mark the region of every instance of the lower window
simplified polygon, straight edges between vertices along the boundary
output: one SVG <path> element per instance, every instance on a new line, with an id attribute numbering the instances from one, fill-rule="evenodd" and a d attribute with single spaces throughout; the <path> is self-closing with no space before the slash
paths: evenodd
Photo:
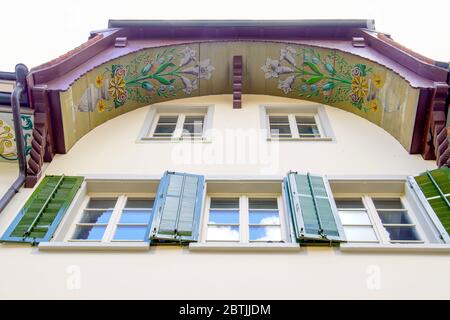
<path id="1" fill-rule="evenodd" d="M 345 233 L 348 242 L 363 242 L 386 243 L 420 243 L 424 242 L 419 233 L 413 217 L 411 213 L 407 208 L 406 200 L 402 197 L 380 197 L 368 195 L 361 195 L 360 197 L 344 198 L 336 197 L 335 200 L 339 214 Z"/>
<path id="2" fill-rule="evenodd" d="M 216 196 L 208 196 L 206 238 L 206 242 L 238 242 L 242 243 L 265 242 L 284 242 L 285 236 L 281 215 L 281 197 L 273 196 L 255 196 L 239 195 L 234 197 Z"/>
<path id="3" fill-rule="evenodd" d="M 73 241 L 96 241 L 100 242 L 121 241 L 144 241 L 148 226 L 152 219 L 153 198 L 135 197 L 130 197 L 126 195 L 120 195 L 112 197 L 102 197 L 90 196 L 85 200 L 85 204 L 81 212 L 70 240 Z"/>

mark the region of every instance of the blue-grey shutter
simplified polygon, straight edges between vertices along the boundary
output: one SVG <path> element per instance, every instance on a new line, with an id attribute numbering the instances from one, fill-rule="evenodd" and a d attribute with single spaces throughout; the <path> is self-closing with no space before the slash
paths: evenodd
<path id="1" fill-rule="evenodd" d="M 204 184 L 204 176 L 182 173 L 166 172 L 161 180 L 155 201 L 154 210 L 154 217 L 151 227 L 150 240 L 154 241 L 173 242 L 193 242 L 198 240 L 199 230 L 199 223 L 201 212 Z"/>
<path id="2" fill-rule="evenodd" d="M 28 242 L 32 244 L 49 241 L 52 237 L 62 219 L 85 178 L 81 177 L 73 176 L 63 176 L 45 176 L 41 182 L 32 194 L 0 240 L 2 242 Z"/>
<path id="3" fill-rule="evenodd" d="M 336 206 L 330 190 L 328 182 L 324 177 L 315 175 L 305 174 L 289 173 L 284 182 L 288 201 L 288 208 L 291 214 L 292 224 L 296 236 L 300 240 L 345 241 L 342 225 L 338 216 Z"/>

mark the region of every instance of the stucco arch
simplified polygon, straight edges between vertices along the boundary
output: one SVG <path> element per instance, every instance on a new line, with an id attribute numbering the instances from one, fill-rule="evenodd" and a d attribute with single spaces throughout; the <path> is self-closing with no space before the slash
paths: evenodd
<path id="1" fill-rule="evenodd" d="M 419 90 L 412 87 L 410 83 L 389 68 L 357 55 L 330 47 L 326 48 L 303 43 L 272 41 L 218 41 L 212 42 L 188 42 L 141 49 L 113 58 L 105 56 L 89 68 L 87 72 L 78 75 L 60 95 L 65 151 L 69 150 L 76 141 L 96 126 L 121 114 L 152 103 L 190 97 L 232 93 L 232 57 L 238 55 L 243 56 L 243 94 L 261 94 L 302 99 L 327 104 L 356 114 L 383 128 L 395 137 L 406 150 L 410 150 L 419 95 Z"/>

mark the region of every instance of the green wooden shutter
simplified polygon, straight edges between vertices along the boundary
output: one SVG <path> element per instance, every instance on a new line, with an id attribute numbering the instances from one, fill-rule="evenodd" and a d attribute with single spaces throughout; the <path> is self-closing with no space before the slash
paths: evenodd
<path id="1" fill-rule="evenodd" d="M 345 241 L 345 238 L 342 226 L 338 216 L 335 204 L 329 188 L 328 181 L 321 176 L 305 174 L 290 173 L 284 181 L 290 210 L 296 237 L 300 240 L 339 241 Z"/>
<path id="2" fill-rule="evenodd" d="M 436 226 L 441 233 L 441 238 L 447 241 L 450 241 L 449 237 L 450 233 L 450 168 L 445 167 L 431 171 L 427 171 L 414 178 L 420 191 L 436 215 L 436 217 L 431 217 Z M 437 222 L 434 218 L 437 218 Z"/>
<path id="3" fill-rule="evenodd" d="M 201 211 L 201 207 L 203 196 L 204 180 L 203 176 L 182 173 L 166 172 L 160 182 L 154 208 L 154 218 L 152 223 L 150 239 L 153 241 L 172 242 L 192 242 L 198 240 L 199 226 L 199 222 Z"/>
<path id="4" fill-rule="evenodd" d="M 43 180 L 32 194 L 0 240 L 3 242 L 28 242 L 32 244 L 49 241 L 53 235 L 82 183 L 84 179 L 83 177 L 67 176 L 45 176 Z"/>

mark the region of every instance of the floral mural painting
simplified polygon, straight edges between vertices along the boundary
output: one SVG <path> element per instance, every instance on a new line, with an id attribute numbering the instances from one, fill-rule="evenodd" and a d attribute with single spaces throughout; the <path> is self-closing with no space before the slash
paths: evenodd
<path id="1" fill-rule="evenodd" d="M 187 95 L 191 95 L 198 87 L 198 80 L 210 80 L 214 69 L 209 59 L 198 61 L 197 56 L 197 51 L 189 47 L 181 48 L 170 48 L 162 49 L 154 54 L 147 51 L 137 55 L 127 64 L 114 64 L 106 66 L 103 71 L 95 76 L 95 83 L 89 85 L 76 107 L 77 111 L 88 112 L 96 111 L 101 112 L 113 110 L 122 106 L 129 101 L 145 104 L 151 103 L 155 96 L 165 98 L 176 97 L 178 93 L 182 92 Z"/>
<path id="2" fill-rule="evenodd" d="M 0 113 L 0 161 L 15 161 L 18 159 L 13 126 L 12 114 L 8 113 Z M 25 154 L 28 156 L 31 150 L 31 145 L 33 125 L 32 115 L 21 115 L 24 142 Z"/>
<path id="3" fill-rule="evenodd" d="M 345 60 L 340 54 L 333 50 L 328 51 L 324 54 L 313 48 L 303 48 L 298 50 L 289 46 L 280 50 L 280 59 L 267 58 L 265 65 L 261 67 L 266 79 L 278 78 L 278 88 L 286 94 L 297 92 L 299 96 L 307 99 L 322 98 L 324 103 L 334 104 L 341 102 L 347 102 L 358 109 L 365 112 L 372 111 L 378 111 L 381 107 L 378 97 L 384 83 L 382 75 L 374 71 L 373 68 L 361 63 L 352 65 Z"/>

